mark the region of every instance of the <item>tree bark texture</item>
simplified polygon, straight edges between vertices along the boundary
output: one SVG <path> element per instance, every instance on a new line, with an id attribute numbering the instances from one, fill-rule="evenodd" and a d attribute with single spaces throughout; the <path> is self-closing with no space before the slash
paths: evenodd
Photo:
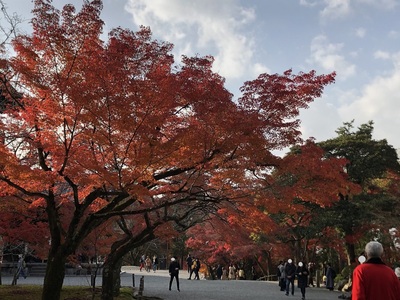
<path id="1" fill-rule="evenodd" d="M 44 280 L 42 296 L 42 300 L 56 300 L 60 299 L 61 290 L 63 285 L 63 282 L 65 274 L 65 269 L 66 257 L 58 251 L 54 255 L 50 255 L 47 263 L 46 272 Z"/>
<path id="2" fill-rule="evenodd" d="M 118 259 L 117 257 L 113 257 L 109 255 L 108 258 L 109 258 L 104 264 L 103 268 L 102 289 L 102 293 L 101 300 L 111 300 L 115 298 L 113 297 L 119 296 L 120 292 L 120 276 L 122 261 L 122 259 Z"/>

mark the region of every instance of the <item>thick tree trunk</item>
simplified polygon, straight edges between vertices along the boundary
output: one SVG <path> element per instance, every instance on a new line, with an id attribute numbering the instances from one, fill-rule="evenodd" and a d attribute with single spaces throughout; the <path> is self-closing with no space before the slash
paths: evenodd
<path id="1" fill-rule="evenodd" d="M 355 245 L 352 243 L 350 243 L 346 242 L 345 247 L 346 245 L 346 249 L 348 260 L 348 264 L 349 266 L 355 263 L 356 262 Z"/>
<path id="2" fill-rule="evenodd" d="M 113 300 L 116 295 L 117 297 L 120 293 L 120 275 L 123 258 L 124 255 L 128 253 L 134 248 L 140 246 L 149 241 L 155 239 L 153 231 L 155 229 L 149 226 L 140 233 L 134 237 L 130 235 L 125 237 L 125 238 L 115 242 L 111 247 L 111 252 L 108 254 L 103 267 L 102 295 L 101 298 L 103 300 Z"/>
<path id="3" fill-rule="evenodd" d="M 50 255 L 48 259 L 44 281 L 43 288 L 42 296 L 42 300 L 59 300 L 65 274 L 65 270 L 66 256 L 61 254 L 60 251 L 55 253 L 55 255 Z"/>
<path id="4" fill-rule="evenodd" d="M 119 296 L 120 292 L 120 275 L 122 263 L 122 258 L 119 259 L 110 255 L 109 255 L 103 267 L 102 289 L 102 293 L 101 300 L 111 300 L 115 298 L 113 297 Z"/>

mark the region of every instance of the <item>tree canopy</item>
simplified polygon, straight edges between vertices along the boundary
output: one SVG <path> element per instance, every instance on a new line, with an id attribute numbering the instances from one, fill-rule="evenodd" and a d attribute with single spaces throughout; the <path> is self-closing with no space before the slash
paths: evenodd
<path id="1" fill-rule="evenodd" d="M 47 0 L 36 0 L 33 11 L 32 34 L 20 35 L 12 41 L 16 56 L 3 60 L 1 76 L 19 92 L 20 98 L 4 89 L 3 96 L 17 104 L 4 109 L 0 124 L 3 141 L 0 145 L 1 186 L 8 197 L 1 200 L 11 202 L 18 197 L 41 213 L 45 213 L 51 241 L 42 300 L 58 299 L 63 280 L 65 261 L 94 229 L 114 218 L 137 216 L 132 224 L 134 228 L 147 228 L 151 235 L 160 223 L 174 221 L 183 226 L 190 226 L 191 213 L 212 213 L 225 201 L 235 205 L 247 197 L 257 185 L 250 184 L 249 172 L 260 172 L 277 161 L 270 151 L 291 145 L 300 139 L 298 112 L 317 97 L 321 96 L 324 87 L 334 81 L 335 74 L 319 75 L 313 72 L 294 74 L 289 70 L 280 75 L 261 74 L 257 79 L 244 83 L 242 97 L 236 102 L 224 86 L 224 79 L 212 70 L 213 57 L 183 57 L 181 66 L 174 66 L 174 59 L 171 54 L 172 44 L 153 39 L 149 28 L 142 27 L 137 33 L 127 29 L 115 28 L 110 32 L 106 41 L 101 40 L 103 23 L 100 17 L 103 3 L 99 0 L 86 1 L 78 13 L 70 3 L 58 10 Z"/>
<path id="2" fill-rule="evenodd" d="M 398 211 L 399 203 L 396 190 L 391 190 L 389 186 L 397 185 L 400 166 L 396 150 L 384 140 L 378 141 L 372 138 L 373 128 L 373 121 L 360 125 L 355 131 L 352 121 L 346 123 L 336 131 L 337 137 L 318 143 L 327 153 L 327 157 L 341 157 L 347 159 L 346 170 L 350 180 L 360 185 L 363 193 L 354 193 L 350 191 L 340 194 L 340 200 L 333 208 L 332 214 L 335 221 L 335 226 L 343 235 L 345 241 L 349 263 L 355 263 L 357 242 L 374 228 L 381 228 L 384 235 L 389 235 L 389 228 L 398 227 Z"/>

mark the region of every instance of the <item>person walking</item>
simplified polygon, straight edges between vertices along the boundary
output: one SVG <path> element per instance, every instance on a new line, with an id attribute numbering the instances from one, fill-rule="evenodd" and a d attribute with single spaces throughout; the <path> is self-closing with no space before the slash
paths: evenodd
<path id="1" fill-rule="evenodd" d="M 219 263 L 216 269 L 216 276 L 218 280 L 221 280 L 222 276 L 222 273 L 223 269 L 221 265 Z"/>
<path id="2" fill-rule="evenodd" d="M 189 275 L 192 273 L 191 269 L 192 271 L 192 266 L 193 260 L 191 256 L 191 254 L 188 254 L 187 258 L 186 259 L 188 273 Z"/>
<path id="3" fill-rule="evenodd" d="M 378 299 L 391 300 L 400 300 L 400 282 L 395 273 L 390 267 L 386 266 L 382 260 L 383 250 L 382 244 L 376 241 L 371 241 L 365 245 L 365 254 L 367 258 L 366 262 L 357 266 L 353 271 L 352 300 L 374 300 Z"/>
<path id="4" fill-rule="evenodd" d="M 158 259 L 156 255 L 154 255 L 153 258 L 152 262 L 153 266 L 153 272 L 155 273 L 158 267 Z"/>
<path id="5" fill-rule="evenodd" d="M 283 262 L 284 261 L 280 261 L 280 262 L 277 268 L 277 276 L 279 281 L 280 291 L 285 291 L 286 287 L 285 274 L 285 266 Z"/>
<path id="6" fill-rule="evenodd" d="M 292 259 L 288 259 L 287 263 L 285 267 L 286 285 L 286 293 L 287 297 L 289 295 L 290 287 L 291 285 L 291 294 L 294 295 L 294 281 L 296 273 L 296 267 L 293 263 Z"/>
<path id="7" fill-rule="evenodd" d="M 175 277 L 176 280 L 177 288 L 178 291 L 180 291 L 179 284 L 179 275 L 180 265 L 178 261 L 177 261 L 175 257 L 171 257 L 171 262 L 169 266 L 169 273 L 170 277 L 169 288 L 170 292 L 171 290 L 172 283 Z"/>
<path id="8" fill-rule="evenodd" d="M 308 264 L 308 270 L 309 274 L 308 285 L 309 287 L 313 287 L 315 286 L 314 284 L 314 280 L 315 268 L 314 263 L 310 262 Z"/>
<path id="9" fill-rule="evenodd" d="M 195 257 L 192 258 L 192 263 L 190 268 L 190 272 L 188 280 L 191 280 L 192 274 L 196 272 L 195 271 L 197 266 L 197 261 Z"/>
<path id="10" fill-rule="evenodd" d="M 330 263 L 326 263 L 326 288 L 330 290 L 331 291 L 335 290 L 334 289 L 335 282 L 334 281 L 336 277 L 336 273 L 334 269 L 332 267 Z"/>
<path id="11" fill-rule="evenodd" d="M 299 262 L 296 271 L 296 273 L 298 281 L 298 289 L 299 287 L 302 295 L 302 300 L 305 300 L 306 286 L 307 288 L 308 282 L 308 278 L 309 272 L 307 268 L 303 263 L 304 262 Z"/>
<path id="12" fill-rule="evenodd" d="M 228 273 L 226 268 L 224 267 L 222 267 L 222 273 L 221 280 L 227 280 L 228 278 Z"/>
<path id="13" fill-rule="evenodd" d="M 195 262 L 196 262 L 194 269 L 195 276 L 194 279 L 196 280 L 200 280 L 199 275 L 199 271 L 201 266 L 199 258 L 195 258 Z"/>
<path id="14" fill-rule="evenodd" d="M 229 280 L 233 280 L 236 279 L 236 269 L 233 264 L 230 264 L 229 268 L 228 269 L 228 278 Z"/>
<path id="15" fill-rule="evenodd" d="M 143 254 L 140 258 L 140 270 L 141 272 L 144 267 L 145 265 L 145 255 Z"/>
<path id="16" fill-rule="evenodd" d="M 152 264 L 152 261 L 148 255 L 145 260 L 145 268 L 147 272 L 150 272 Z"/>
<path id="17" fill-rule="evenodd" d="M 18 280 L 19 276 L 20 275 L 22 275 L 26 280 L 26 276 L 27 277 L 25 272 L 26 264 L 23 256 L 22 255 L 18 255 L 19 259 L 17 263 L 17 272 L 16 277 Z"/>

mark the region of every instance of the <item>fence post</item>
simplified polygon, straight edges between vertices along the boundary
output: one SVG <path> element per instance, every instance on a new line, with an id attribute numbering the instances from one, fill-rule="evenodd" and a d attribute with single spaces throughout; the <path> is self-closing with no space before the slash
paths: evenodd
<path id="1" fill-rule="evenodd" d="M 139 292 L 139 296 L 142 296 L 143 295 L 144 285 L 144 276 L 142 276 L 140 280 Z"/>
<path id="2" fill-rule="evenodd" d="M 135 275 L 133 272 L 132 277 L 132 286 L 135 287 Z"/>
<path id="3" fill-rule="evenodd" d="M 91 285 L 94 291 L 95 287 L 95 275 L 93 274 L 91 274 Z"/>

